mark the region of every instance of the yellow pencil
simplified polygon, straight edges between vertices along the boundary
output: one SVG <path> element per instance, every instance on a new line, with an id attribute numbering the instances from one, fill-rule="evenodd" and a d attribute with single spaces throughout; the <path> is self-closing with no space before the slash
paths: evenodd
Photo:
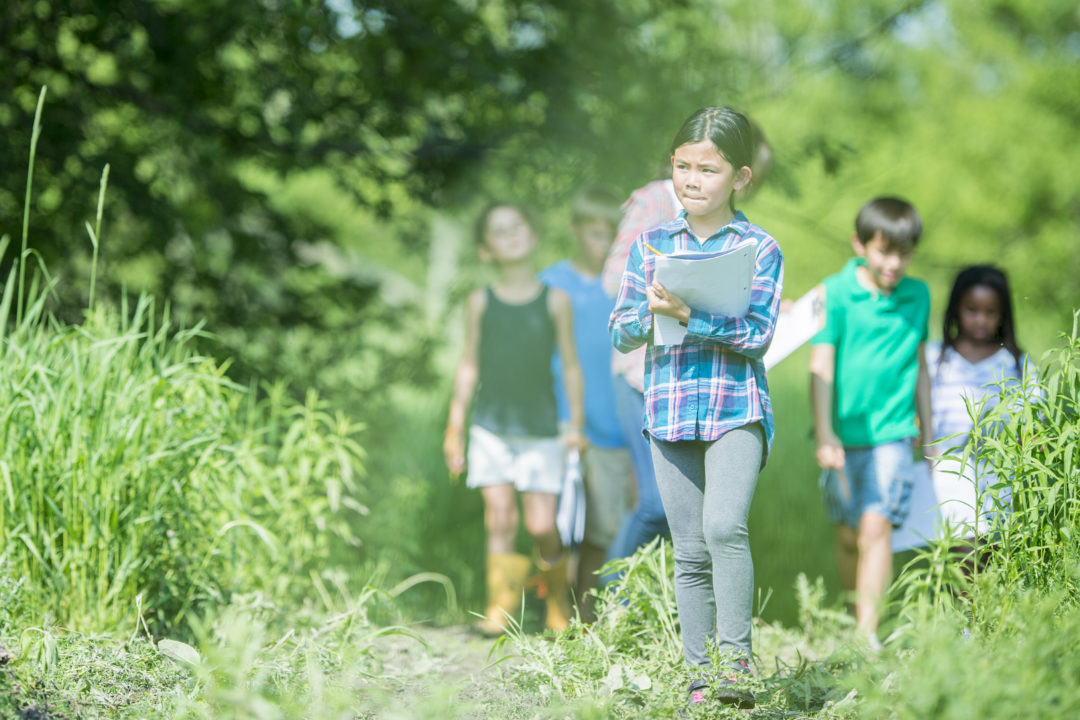
<path id="1" fill-rule="evenodd" d="M 656 254 L 657 255 L 661 256 L 665 255 L 647 243 L 644 243 L 644 246 L 649 250 Z"/>

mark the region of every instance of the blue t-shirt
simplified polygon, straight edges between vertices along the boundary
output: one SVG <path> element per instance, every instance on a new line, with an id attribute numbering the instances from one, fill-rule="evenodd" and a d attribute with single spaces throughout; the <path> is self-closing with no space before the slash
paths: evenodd
<path id="1" fill-rule="evenodd" d="M 572 305 L 575 345 L 584 380 L 585 396 L 586 437 L 591 445 L 607 449 L 625 447 L 625 442 L 616 416 L 611 366 L 611 355 L 613 351 L 607 332 L 608 321 L 615 300 L 606 294 L 600 276 L 588 277 L 573 267 L 568 259 L 542 270 L 538 278 L 548 286 L 562 290 L 569 296 Z M 557 352 L 552 359 L 560 419 L 568 421 L 569 413 L 562 377 L 561 359 Z"/>

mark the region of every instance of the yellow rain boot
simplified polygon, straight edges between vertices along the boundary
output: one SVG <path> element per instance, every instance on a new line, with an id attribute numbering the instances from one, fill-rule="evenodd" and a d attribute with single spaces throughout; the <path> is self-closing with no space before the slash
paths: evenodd
<path id="1" fill-rule="evenodd" d="M 545 626 L 549 629 L 560 632 L 567 628 L 573 615 L 568 586 L 567 568 L 569 553 L 564 551 L 559 560 L 554 563 L 548 563 L 538 556 L 535 561 L 541 572 L 546 588 L 546 617 Z"/>
<path id="2" fill-rule="evenodd" d="M 521 607 L 522 595 L 531 564 L 528 557 L 514 553 L 488 554 L 487 559 L 488 606 L 484 618 L 473 627 L 480 633 L 490 637 L 501 635 L 506 629 L 508 621 L 506 616 L 516 617 Z"/>

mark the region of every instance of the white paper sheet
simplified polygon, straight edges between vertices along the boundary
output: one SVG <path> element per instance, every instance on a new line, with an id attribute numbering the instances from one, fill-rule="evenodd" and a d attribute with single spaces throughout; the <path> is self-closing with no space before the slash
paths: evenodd
<path id="1" fill-rule="evenodd" d="M 791 308 L 779 314 L 772 342 L 763 359 L 766 370 L 770 369 L 812 338 L 824 325 L 825 317 L 824 308 L 819 287 L 815 287 L 792 304 Z"/>
<path id="2" fill-rule="evenodd" d="M 756 240 L 748 238 L 731 248 L 719 253 L 682 253 L 655 257 L 655 278 L 670 292 L 678 296 L 692 308 L 712 313 L 741 317 L 747 314 L 756 256 Z M 653 327 L 653 341 L 655 345 L 681 345 L 687 328 L 670 316 L 654 314 Z"/>

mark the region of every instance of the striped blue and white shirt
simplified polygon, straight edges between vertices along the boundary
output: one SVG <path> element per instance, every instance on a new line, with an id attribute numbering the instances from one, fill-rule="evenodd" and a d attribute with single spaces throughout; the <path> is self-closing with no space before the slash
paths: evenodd
<path id="1" fill-rule="evenodd" d="M 784 271 L 782 254 L 776 241 L 761 228 L 749 222 L 741 212 L 736 212 L 734 220 L 701 243 L 690 229 L 684 213 L 676 219 L 645 232 L 632 244 L 609 326 L 614 346 L 623 353 L 647 343 L 645 378 L 645 431 L 663 441 L 716 440 L 729 430 L 760 421 L 766 438 L 766 457 L 774 435 L 774 421 L 762 359 L 772 339 L 779 310 Z M 645 290 L 653 278 L 655 256 L 644 248 L 646 243 L 665 255 L 675 252 L 717 252 L 733 246 L 747 236 L 757 239 L 756 259 L 748 313 L 742 318 L 713 314 L 692 308 L 685 338 L 681 345 L 656 347 L 652 342 L 652 318 Z"/>
<path id="2" fill-rule="evenodd" d="M 972 363 L 950 346 L 942 354 L 941 341 L 925 344 L 925 354 L 931 385 L 931 402 L 934 438 L 938 440 L 955 435 L 959 436 L 940 443 L 943 454 L 953 448 L 962 448 L 974 426 L 974 419 L 969 415 L 968 403 L 986 413 L 997 404 L 1001 389 L 1020 382 L 1027 356 L 1021 356 L 1019 363 L 1005 346 L 992 355 L 978 362 Z"/>

